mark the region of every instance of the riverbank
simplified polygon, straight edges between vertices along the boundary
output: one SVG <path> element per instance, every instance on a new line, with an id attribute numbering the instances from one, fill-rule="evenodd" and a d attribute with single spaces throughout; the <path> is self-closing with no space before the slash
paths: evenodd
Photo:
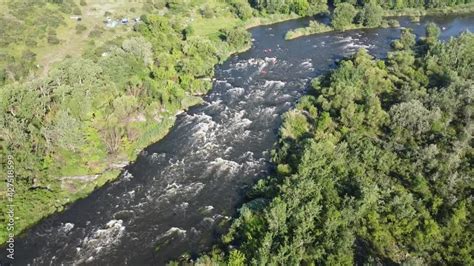
<path id="1" fill-rule="evenodd" d="M 33 263 L 40 264 L 79 264 L 90 258 L 92 264 L 117 264 L 126 261 L 134 265 L 165 265 L 163 261 L 176 258 L 187 251 L 191 254 L 197 254 L 210 248 L 220 235 L 221 221 L 233 217 L 248 188 L 273 168 L 266 162 L 276 138 L 275 130 L 280 124 L 278 117 L 288 109 L 304 91 L 305 82 L 317 74 L 332 70 L 334 61 L 362 47 L 368 47 L 370 53 L 378 57 L 386 56 L 389 42 L 399 37 L 399 29 L 377 29 L 367 32 L 350 32 L 339 34 L 318 35 L 292 42 L 285 41 L 282 37 L 288 29 L 302 26 L 305 20 L 300 19 L 281 24 L 253 29 L 254 48 L 216 67 L 214 89 L 205 96 L 206 104 L 195 107 L 188 113 L 180 115 L 175 125 L 163 140 L 149 147 L 129 169 L 129 175 L 96 191 L 86 198 L 73 204 L 65 211 L 48 218 L 17 239 L 18 265 Z M 447 35 L 456 35 L 460 28 L 472 28 L 472 19 L 447 17 L 434 19 L 449 30 L 441 32 L 445 40 Z M 403 26 L 410 27 L 419 36 L 423 34 L 426 18 L 420 24 L 407 21 Z M 274 51 L 269 59 L 265 48 Z M 155 246 L 163 246 L 159 251 L 151 249 Z"/>
<path id="2" fill-rule="evenodd" d="M 71 204 L 86 197 L 99 188 L 119 178 L 124 166 L 131 164 L 135 161 L 139 153 L 148 146 L 159 141 L 167 134 L 174 124 L 177 115 L 190 107 L 202 102 L 202 96 L 207 92 L 197 92 L 184 98 L 179 109 L 172 108 L 160 113 L 159 118 L 145 121 L 145 114 L 137 114 L 133 119 L 138 124 L 135 128 L 136 141 L 122 141 L 115 154 L 107 154 L 96 147 L 101 146 L 98 134 L 95 132 L 87 138 L 93 140 L 95 148 L 88 147 L 89 152 L 87 157 L 69 152 L 64 152 L 60 161 L 56 161 L 53 156 L 47 160 L 47 166 L 58 170 L 51 170 L 46 182 L 33 180 L 33 185 L 16 184 L 15 226 L 13 233 L 19 235 L 42 220 L 51 215 L 65 210 Z M 212 28 L 192 36 L 206 38 L 216 42 L 221 42 L 219 35 L 222 29 L 229 29 L 240 27 L 247 29 L 258 26 L 270 24 L 297 18 L 297 15 L 291 14 L 289 15 L 271 15 L 252 18 L 246 21 L 238 20 L 230 20 L 230 23 L 222 24 L 217 28 Z M 251 42 L 247 42 L 244 46 L 226 49 L 218 64 L 224 61 L 233 54 L 243 52 L 251 48 Z M 6 222 L 1 222 L 0 227 L 0 243 L 5 243 L 7 237 Z M 190 24 L 194 27 L 200 27 L 200 24 L 212 24 L 216 18 L 210 18 Z M 202 87 L 212 88 L 211 78 L 202 78 L 201 82 L 206 84 Z M 6 214 L 6 204 L 2 204 L 1 211 Z"/>
<path id="3" fill-rule="evenodd" d="M 295 107 L 283 115 L 278 144 L 274 151 L 273 161 L 277 167 L 276 173 L 259 182 L 251 192 L 222 242 L 206 255 L 194 261 L 184 258 L 184 263 L 211 265 L 215 263 L 231 265 L 269 265 L 332 264 L 337 265 L 376 264 L 471 265 L 473 260 L 471 223 L 472 211 L 468 206 L 470 201 L 470 180 L 458 180 L 453 187 L 450 176 L 470 176 L 469 160 L 470 139 L 458 134 L 473 126 L 471 122 L 464 122 L 461 111 L 469 105 L 465 99 L 471 88 L 460 84 L 472 84 L 472 73 L 468 62 L 473 62 L 474 34 L 464 33 L 445 42 L 438 40 L 441 29 L 429 31 L 417 43 L 415 34 L 408 32 L 401 37 L 412 40 L 412 44 L 394 50 L 387 60 L 374 59 L 365 49 L 340 62 L 335 70 L 313 80 L 306 96 L 301 97 Z M 426 82 L 416 82 L 417 77 L 406 78 L 407 69 L 427 78 Z M 422 156 L 430 149 L 436 149 L 437 156 Z M 399 56 L 412 56 L 413 61 L 393 59 Z M 453 165 L 445 158 L 455 158 L 459 162 Z M 467 27 L 448 36 L 452 37 L 472 27 Z M 427 92 L 423 94 L 412 93 L 414 88 Z M 452 151 L 452 145 L 457 145 L 461 151 Z M 419 36 L 423 28 L 419 26 L 415 33 Z M 429 72 L 437 68 L 436 76 Z M 440 117 L 454 118 L 447 121 Z"/>
<path id="4" fill-rule="evenodd" d="M 394 18 L 399 17 L 410 17 L 414 21 L 418 20 L 422 16 L 451 15 L 456 14 L 461 15 L 474 13 L 474 3 L 464 5 L 446 8 L 436 8 L 425 10 L 417 9 L 389 10 L 385 10 L 381 24 L 376 26 L 365 26 L 362 24 L 357 24 L 353 23 L 346 26 L 340 30 L 336 30 L 332 25 L 321 23 L 317 21 L 311 21 L 309 26 L 300 28 L 292 29 L 285 34 L 285 39 L 290 40 L 314 34 L 324 33 L 336 31 L 343 31 L 361 29 L 365 29 L 382 27 L 386 28 L 391 27 L 399 27 L 399 22 Z"/>

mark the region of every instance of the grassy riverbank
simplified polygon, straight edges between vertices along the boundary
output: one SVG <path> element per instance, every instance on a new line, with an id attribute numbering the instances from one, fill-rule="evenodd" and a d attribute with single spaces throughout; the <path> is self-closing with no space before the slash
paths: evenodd
<path id="1" fill-rule="evenodd" d="M 302 0 L 288 1 L 278 7 L 271 3 L 252 6 L 244 0 L 148 1 L 144 4 L 116 1 L 104 4 L 89 0 L 35 1 L 33 6 L 21 0 L 13 0 L 0 5 L 1 11 L 8 11 L 2 17 L 2 35 L 0 54 L 0 136 L 2 157 L 13 156 L 15 165 L 15 235 L 51 214 L 63 210 L 67 205 L 117 177 L 123 165 L 135 160 L 136 156 L 143 148 L 165 136 L 174 122 L 176 114 L 199 102 L 199 97 L 210 90 L 214 66 L 224 61 L 233 53 L 247 49 L 251 46 L 249 33 L 242 29 L 313 14 L 327 9 L 326 3 Z M 4 242 L 8 233 L 6 226 L 8 219 L 6 192 L 1 190 L 0 244 Z M 110 26 L 105 26 L 104 20 L 118 22 Z M 2 171 L 0 178 L 6 181 L 6 171 Z M 2 161 L 2 169 L 6 170 L 6 162 Z M 130 22 L 122 23 L 123 18 L 128 18 Z M 147 15 L 137 20 L 139 14 Z"/>
<path id="2" fill-rule="evenodd" d="M 233 6 L 224 1 L 195 1 L 183 7 L 146 6 L 140 11 L 136 5 L 128 7 L 121 2 L 98 7 L 94 2 L 81 7 L 80 1 L 66 1 L 68 9 L 49 3 L 38 2 L 35 6 L 37 13 L 29 13 L 33 17 L 41 17 L 54 9 L 54 14 L 65 23 L 57 28 L 58 44 L 45 42 L 39 47 L 30 49 L 36 56 L 28 64 L 13 57 L 3 57 L 0 66 L 10 67 L 12 62 L 26 70 L 38 60 L 41 67 L 35 70 L 37 77 L 8 76 L 0 87 L 2 114 L 0 121 L 5 129 L 1 131 L 2 155 L 12 155 L 15 163 L 15 226 L 13 232 L 7 231 L 8 213 L 6 191 L 1 191 L 0 243 L 4 243 L 8 233 L 19 234 L 42 219 L 56 212 L 62 211 L 67 205 L 90 194 L 94 190 L 117 178 L 123 166 L 135 160 L 138 153 L 147 146 L 158 141 L 166 135 L 174 123 L 176 114 L 202 101 L 200 97 L 210 89 L 214 66 L 226 60 L 231 54 L 244 51 L 251 47 L 250 35 L 242 29 L 297 18 L 297 14 L 253 14 L 245 19 L 238 16 Z M 107 16 L 112 17 L 134 16 L 140 12 L 147 14 L 135 27 L 121 26 L 112 29 L 104 27 L 102 20 Z M 20 10 L 28 15 L 28 5 L 8 5 L 12 14 Z M 82 18 L 82 22 L 74 22 L 70 17 L 73 8 L 79 8 Z M 93 35 L 82 33 L 76 36 L 76 25 L 84 25 Z M 9 39 L 6 48 L 25 38 L 20 28 L 17 39 Z M 40 31 L 30 32 L 30 37 L 42 41 Z M 51 50 L 64 52 L 48 55 Z M 70 36 L 71 40 L 63 42 L 64 36 Z M 72 42 L 74 48 L 71 52 L 68 48 Z M 106 12 L 104 16 L 88 15 L 97 14 Z M 5 172 L 0 176 L 6 179 Z"/>

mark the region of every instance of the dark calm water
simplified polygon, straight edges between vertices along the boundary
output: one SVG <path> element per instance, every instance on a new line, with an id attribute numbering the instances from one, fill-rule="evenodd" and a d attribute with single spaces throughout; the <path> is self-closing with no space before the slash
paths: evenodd
<path id="1" fill-rule="evenodd" d="M 272 169 L 269 159 L 269 153 L 277 138 L 277 132 L 280 122 L 279 116 L 293 105 L 304 91 L 310 79 L 334 67 L 335 61 L 351 54 L 361 48 L 366 48 L 374 56 L 385 57 L 392 40 L 399 37 L 400 29 L 381 29 L 359 30 L 342 33 L 328 33 L 304 37 L 286 42 L 283 37 L 287 30 L 306 25 L 307 18 L 251 29 L 254 40 L 253 48 L 247 52 L 234 56 L 222 65 L 217 66 L 213 90 L 205 97 L 205 103 L 195 107 L 180 115 L 171 131 L 163 140 L 148 147 L 118 180 L 98 190 L 88 197 L 73 204 L 63 213 L 52 216 L 34 227 L 16 241 L 15 265 L 83 265 L 161 265 L 185 252 L 195 254 L 210 248 L 225 228 L 224 223 L 236 213 L 237 208 L 241 205 L 245 191 L 258 179 L 267 175 Z M 474 16 L 459 17 L 427 17 L 417 24 L 410 23 L 407 19 L 400 19 L 402 27 L 412 27 L 417 35 L 424 34 L 424 25 L 433 20 L 443 28 L 442 38 L 446 39 L 467 30 L 474 31 Z M 1 250 L 1 261 L 5 259 L 5 251 Z"/>

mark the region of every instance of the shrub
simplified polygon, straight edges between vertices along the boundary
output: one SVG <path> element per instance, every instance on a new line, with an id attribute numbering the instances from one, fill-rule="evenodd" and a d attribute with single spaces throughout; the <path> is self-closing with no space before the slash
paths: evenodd
<path id="1" fill-rule="evenodd" d="M 103 33 L 103 29 L 99 28 L 100 27 L 96 27 L 89 33 L 89 37 L 92 38 L 100 37 Z"/>
<path id="2" fill-rule="evenodd" d="M 57 37 L 56 35 L 49 35 L 47 39 L 47 42 L 50 44 L 56 45 L 60 43 L 60 41 Z"/>
<path id="3" fill-rule="evenodd" d="M 80 34 L 86 30 L 87 30 L 87 27 L 81 24 L 77 24 L 76 27 L 76 33 L 79 34 Z"/>
<path id="4" fill-rule="evenodd" d="M 375 27 L 379 26 L 382 22 L 383 18 L 383 8 L 378 5 L 372 2 L 370 2 L 365 5 L 360 14 L 360 24 L 361 22 L 364 26 L 371 27 Z"/>
<path id="5" fill-rule="evenodd" d="M 394 19 L 390 19 L 388 22 L 388 25 L 391 27 L 400 27 L 400 24 L 398 20 Z"/>
<path id="6" fill-rule="evenodd" d="M 76 15 L 82 15 L 82 12 L 80 8 L 79 7 L 75 7 L 73 10 L 73 14 Z"/>
<path id="7" fill-rule="evenodd" d="M 310 21 L 309 25 L 308 27 L 293 29 L 295 30 L 291 30 L 286 33 L 285 38 L 287 40 L 294 39 L 302 36 L 319 33 L 331 31 L 332 29 L 331 27 L 325 24 L 317 22 L 318 21 Z"/>
<path id="8" fill-rule="evenodd" d="M 345 3 L 340 3 L 335 9 L 332 18 L 332 22 L 331 22 L 334 28 L 338 30 L 342 30 L 346 28 L 352 24 L 354 19 L 356 15 L 356 9 L 351 4 Z"/>
<path id="9" fill-rule="evenodd" d="M 240 19 L 245 20 L 246 20 L 252 17 L 252 13 L 253 11 L 248 2 L 247 2 L 240 0 L 234 0 L 229 3 L 232 5 L 233 9 L 233 13 L 235 13 Z"/>
<path id="10" fill-rule="evenodd" d="M 246 46 L 246 45 L 250 43 L 250 33 L 243 29 L 239 28 L 233 28 L 235 29 L 225 30 L 221 30 L 221 36 L 222 40 L 226 41 L 229 45 L 235 48 L 242 48 Z"/>
<path id="11" fill-rule="evenodd" d="M 207 5 L 205 7 L 200 10 L 201 15 L 205 18 L 213 18 L 215 16 L 215 12 L 212 8 Z"/>

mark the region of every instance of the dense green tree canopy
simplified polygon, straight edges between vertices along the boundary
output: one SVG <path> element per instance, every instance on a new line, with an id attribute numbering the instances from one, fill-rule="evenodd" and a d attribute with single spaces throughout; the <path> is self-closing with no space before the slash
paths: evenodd
<path id="1" fill-rule="evenodd" d="M 101 173 L 107 169 L 113 160 L 129 161 L 145 146 L 156 141 L 171 125 L 176 112 L 198 102 L 199 97 L 210 89 L 215 64 L 222 62 L 232 53 L 250 47 L 250 34 L 240 26 L 255 23 L 252 19 L 287 18 L 289 14 L 308 16 L 327 11 L 330 0 L 228 0 L 206 1 L 172 0 L 143 1 L 143 15 L 140 23 L 121 34 L 114 29 L 106 30 L 101 20 L 93 28 L 70 19 L 92 6 L 93 1 L 60 0 L 11 0 L 0 4 L 0 143 L 2 155 L 13 154 L 17 171 L 16 202 L 18 219 L 17 232 L 21 231 L 48 214 L 61 209 L 69 200 L 79 197 L 78 189 L 63 186 L 62 177 Z M 290 219 L 307 224 L 302 213 L 291 213 L 300 202 L 289 202 L 283 192 L 271 205 L 276 208 L 264 216 L 243 209 L 249 221 L 249 230 L 267 230 L 266 219 L 275 219 L 270 228 L 279 232 L 254 240 L 265 245 L 248 244 L 248 249 L 258 250 L 262 262 L 286 262 L 288 254 L 295 255 L 291 263 L 310 258 L 317 261 L 346 262 L 352 259 L 334 254 L 349 254 L 353 242 L 373 238 L 375 242 L 369 244 L 394 261 L 408 249 L 424 250 L 414 254 L 423 258 L 437 250 L 438 246 L 428 247 L 422 234 L 433 233 L 436 245 L 467 242 L 471 235 L 460 235 L 465 228 L 465 216 L 470 214 L 470 202 L 457 193 L 467 179 L 465 158 L 472 154 L 465 147 L 469 138 L 469 100 L 472 95 L 472 38 L 466 36 L 442 46 L 437 41 L 440 30 L 430 24 L 426 36 L 415 50 L 415 36 L 408 30 L 403 30 L 401 39 L 392 43 L 397 52 L 390 54 L 387 63 L 374 62 L 362 53 L 351 61 L 344 61 L 331 78 L 314 83 L 314 95 L 302 99 L 298 108 L 286 114 L 281 133 L 282 139 L 281 148 L 276 155 L 280 175 L 297 175 L 303 153 L 311 155 L 303 143 L 326 152 L 326 156 L 333 159 L 328 164 L 315 169 L 328 172 L 326 177 L 335 176 L 331 171 L 342 171 L 336 181 L 318 180 L 325 191 L 310 190 L 312 182 L 305 193 L 315 195 L 316 199 L 303 198 L 320 210 L 319 222 L 323 223 L 349 212 L 351 217 L 328 229 L 320 224 L 283 226 Z M 469 0 L 427 0 L 359 1 L 337 1 L 331 24 L 337 29 L 345 29 L 356 21 L 367 27 L 380 26 L 382 11 L 410 8 L 422 9 L 453 6 L 473 2 Z M 395 172 L 403 183 L 382 196 L 371 190 L 369 197 L 385 199 L 396 194 L 400 199 L 394 206 L 371 214 L 367 232 L 354 231 L 369 214 L 359 211 L 361 195 L 369 186 L 383 187 L 371 179 L 370 184 L 348 182 L 351 171 L 361 175 L 364 171 L 390 177 Z M 65 59 L 43 68 L 38 63 L 41 51 L 55 50 L 66 43 L 67 29 L 78 35 L 84 33 L 88 43 L 69 49 L 86 53 Z M 386 156 L 407 169 L 393 169 L 392 164 L 383 165 L 384 172 L 378 172 L 356 160 L 364 151 L 354 150 L 366 143 L 370 150 L 369 159 Z M 445 262 L 471 262 L 465 258 L 470 251 L 452 244 L 448 253 L 439 253 Z M 385 225 L 393 221 L 384 214 L 393 214 L 392 210 L 405 209 L 407 219 L 402 219 L 409 231 L 400 230 L 398 225 L 389 228 Z M 309 253 L 289 249 L 302 243 L 322 243 Z M 248 256 L 248 250 L 229 252 L 232 260 L 258 259 Z M 329 26 L 312 22 L 307 29 L 309 33 L 332 30 Z M 440 163 L 421 161 L 411 165 L 418 155 L 422 158 L 436 158 Z M 353 170 L 342 169 L 341 161 L 354 160 Z M 422 216 L 430 232 L 412 222 Z M 404 185 L 413 183 L 417 191 L 406 195 Z M 417 236 L 414 241 L 396 242 L 408 234 Z M 317 232 L 314 239 L 300 240 L 308 232 Z M 306 178 L 315 179 L 314 171 L 299 173 Z M 276 191 L 279 187 L 261 183 L 263 189 Z M 326 198 L 335 205 L 328 209 L 323 208 Z M 354 81 L 365 83 L 368 87 L 352 86 Z M 5 228 L 4 217 L 0 216 L 0 229 Z M 431 204 L 438 212 L 422 209 Z M 5 239 L 6 231 L 0 230 L 0 241 Z M 121 15 L 105 11 L 104 17 Z M 272 257 L 278 247 L 282 249 L 278 256 Z M 451 226 L 450 234 L 445 233 L 445 226 Z M 309 157 L 305 162 L 310 167 L 313 162 Z M 397 242 L 403 246 L 383 246 Z M 215 20 L 226 25 L 211 25 Z M 458 215 L 454 219 L 448 207 Z M 294 231 L 294 239 L 286 235 Z M 451 180 L 442 182 L 448 174 Z M 372 77 L 365 80 L 364 72 Z"/>
<path id="2" fill-rule="evenodd" d="M 279 144 L 273 155 L 277 167 L 276 176 L 261 180 L 250 193 L 252 200 L 241 208 L 239 218 L 235 220 L 224 242 L 232 247 L 233 256 L 227 258 L 227 263 L 233 263 L 236 253 L 239 261 L 259 265 L 293 265 L 306 264 L 327 265 L 352 265 L 356 263 L 402 263 L 420 265 L 442 264 L 451 265 L 470 265 L 474 263 L 472 238 L 472 193 L 473 171 L 470 164 L 473 155 L 471 128 L 472 95 L 474 88 L 472 67 L 474 43 L 474 35 L 467 33 L 444 44 L 433 38 L 439 30 L 429 24 L 426 38 L 415 45 L 408 30 L 402 38 L 403 49 L 391 52 L 386 61 L 374 60 L 365 50 L 361 50 L 350 59 L 342 61 L 334 72 L 312 81 L 313 90 L 301 99 L 295 108 L 284 115 Z M 211 257 L 201 257 L 200 262 L 223 260 L 216 250 Z"/>
<path id="3" fill-rule="evenodd" d="M 333 27 L 338 30 L 344 29 L 351 25 L 353 25 L 352 24 L 357 13 L 355 7 L 352 5 L 348 3 L 340 3 L 335 9 L 332 17 L 332 21 L 331 22 Z"/>

